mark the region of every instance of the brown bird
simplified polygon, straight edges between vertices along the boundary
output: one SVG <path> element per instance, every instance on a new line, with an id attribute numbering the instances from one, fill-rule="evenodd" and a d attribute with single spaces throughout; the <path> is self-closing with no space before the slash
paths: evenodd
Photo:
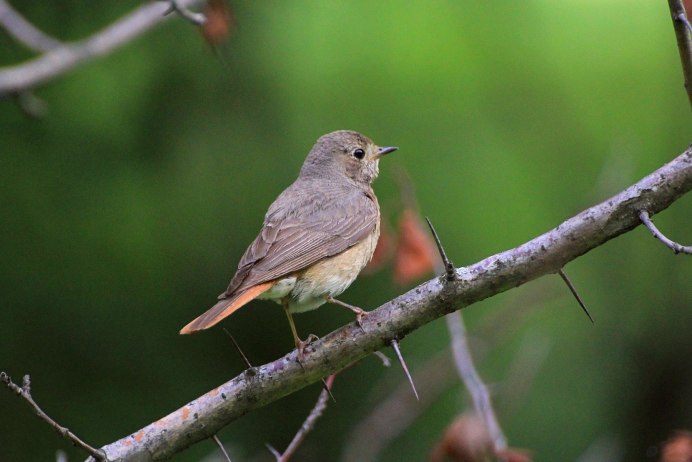
<path id="1" fill-rule="evenodd" d="M 344 130 L 330 133 L 319 138 L 309 153 L 295 182 L 282 192 L 269 208 L 259 234 L 244 254 L 226 291 L 219 296 L 216 305 L 181 329 L 181 334 L 191 333 L 211 327 L 255 298 L 272 300 L 282 305 L 287 315 L 300 358 L 310 338 L 302 342 L 297 333 L 291 314 L 315 309 L 327 302 L 337 304 L 353 311 L 359 324 L 366 311 L 333 298 L 347 289 L 372 257 L 379 237 L 380 223 L 379 204 L 371 186 L 379 171 L 379 158 L 396 150 L 396 147 L 378 147 L 367 137 L 357 132 Z"/>

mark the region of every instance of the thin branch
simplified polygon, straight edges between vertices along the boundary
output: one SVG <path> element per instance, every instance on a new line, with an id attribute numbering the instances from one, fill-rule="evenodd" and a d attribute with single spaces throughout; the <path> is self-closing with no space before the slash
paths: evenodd
<path id="1" fill-rule="evenodd" d="M 399 346 L 398 340 L 395 338 L 391 340 L 390 344 L 396 355 L 398 359 L 413 392 L 416 398 L 416 400 L 420 401 L 414 382 L 404 359 Z"/>
<path id="2" fill-rule="evenodd" d="M 594 321 L 591 315 L 582 299 L 578 293 L 575 286 L 573 284 L 562 268 L 558 272 L 559 275 L 565 283 L 573 295 L 584 312 L 592 323 L 594 325 Z"/>
<path id="3" fill-rule="evenodd" d="M 0 68 L 0 96 L 11 94 L 31 89 L 70 71 L 79 65 L 99 57 L 104 56 L 127 43 L 167 19 L 163 14 L 166 10 L 167 6 L 158 2 L 145 4 L 137 8 L 126 16 L 82 41 L 61 45 L 56 47 L 36 58 L 14 66 Z M 178 0 L 179 5 L 186 7 L 198 4 L 202 0 Z"/>
<path id="4" fill-rule="evenodd" d="M 169 3 L 169 6 L 164 15 L 167 15 L 174 12 L 191 23 L 196 26 L 203 26 L 207 21 L 206 16 L 202 13 L 198 13 L 194 12 L 182 5 L 179 0 L 158 0 Z"/>
<path id="5" fill-rule="evenodd" d="M 414 378 L 421 391 L 421 401 L 413 400 L 408 383 L 401 383 L 392 390 L 388 390 L 383 397 L 381 393 L 376 396 L 370 395 L 366 404 L 371 411 L 359 421 L 348 437 L 346 445 L 340 460 L 344 462 L 374 462 L 381 459 L 381 453 L 395 441 L 427 409 L 435 402 L 444 391 L 452 387 L 458 380 L 457 376 L 449 366 L 451 354 L 447 350 L 443 350 L 432 357 L 427 359 L 425 363 L 414 371 Z"/>
<path id="6" fill-rule="evenodd" d="M 29 117 L 35 119 L 39 119 L 45 117 L 48 112 L 48 107 L 46 103 L 30 91 L 22 91 L 13 95 L 15 101 L 22 112 Z"/>
<path id="7" fill-rule="evenodd" d="M 232 462 L 225 448 L 220 440 L 216 434 L 215 433 L 212 437 L 220 449 L 224 456 L 224 457 L 227 461 L 228 462 Z"/>
<path id="8" fill-rule="evenodd" d="M 572 260 L 640 225 L 639 212 L 644 209 L 657 214 L 692 189 L 692 150 L 688 150 L 670 162 L 620 193 L 582 212 L 542 235 L 513 249 L 494 255 L 467 267 L 456 270 L 457 280 L 443 282 L 437 277 L 380 306 L 363 319 L 363 330 L 353 322 L 308 345 L 302 363 L 298 363 L 295 349 L 281 358 L 257 368 L 254 376 L 243 373 L 150 425 L 103 448 L 110 460 L 122 460 L 140 455 L 147 455 L 155 460 L 168 458 L 194 443 L 208 438 L 229 423 L 252 411 L 292 393 L 367 356 L 389 344 L 393 338 L 400 339 L 424 325 L 449 313 L 559 270 Z"/>
<path id="9" fill-rule="evenodd" d="M 265 443 L 265 445 L 267 448 L 277 460 L 281 458 L 281 455 L 274 447 L 267 443 Z"/>
<path id="10" fill-rule="evenodd" d="M 639 215 L 640 220 L 644 223 L 646 227 L 650 230 L 654 237 L 661 241 L 664 245 L 670 248 L 675 254 L 682 253 L 688 254 L 692 254 L 692 246 L 684 246 L 667 238 L 664 234 L 659 231 L 652 221 L 648 212 L 644 210 L 642 210 Z"/>
<path id="11" fill-rule="evenodd" d="M 684 77 L 684 83 L 690 104 L 692 105 L 692 39 L 690 33 L 692 29 L 688 20 L 682 0 L 668 0 L 670 12 L 672 17 Z"/>
<path id="12" fill-rule="evenodd" d="M 391 366 L 391 362 L 389 358 L 383 353 L 380 351 L 375 351 L 373 354 L 381 360 L 384 367 L 389 367 Z"/>
<path id="13" fill-rule="evenodd" d="M 452 343 L 452 349 L 456 367 L 460 377 L 471 395 L 475 410 L 483 419 L 493 444 L 493 450 L 497 453 L 507 448 L 507 441 L 495 415 L 488 390 L 477 371 L 473 362 L 467 342 L 465 329 L 461 314 L 455 312 L 447 315 L 446 320 Z"/>
<path id="14" fill-rule="evenodd" d="M 0 382 L 2 382 L 12 391 L 22 398 L 32 407 L 35 414 L 52 427 L 63 437 L 70 440 L 75 446 L 79 447 L 89 453 L 94 459 L 102 461 L 107 460 L 104 451 L 94 448 L 83 441 L 67 428 L 60 425 L 43 411 L 33 399 L 31 393 L 31 389 L 30 376 L 26 374 L 23 378 L 23 383 L 21 387 L 15 384 L 5 372 L 0 372 Z"/>
<path id="15" fill-rule="evenodd" d="M 18 12 L 5 0 L 0 0 L 0 25 L 14 38 L 28 48 L 39 53 L 47 52 L 62 45 L 60 41 L 44 33 L 27 20 Z"/>
<path id="16" fill-rule="evenodd" d="M 327 378 L 325 383 L 326 389 L 321 392 L 315 405 L 306 419 L 284 452 L 284 453 L 276 457 L 277 462 L 288 462 L 295 452 L 315 426 L 316 421 L 320 418 L 327 406 L 328 399 L 331 394 L 330 389 L 331 391 L 335 377 L 334 373 Z"/>

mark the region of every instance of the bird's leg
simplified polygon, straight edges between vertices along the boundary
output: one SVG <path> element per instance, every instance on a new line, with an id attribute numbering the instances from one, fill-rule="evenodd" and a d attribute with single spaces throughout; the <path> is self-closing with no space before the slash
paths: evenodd
<path id="1" fill-rule="evenodd" d="M 296 347 L 298 351 L 298 360 L 300 364 L 304 358 L 304 351 L 307 345 L 319 338 L 315 334 L 310 334 L 304 342 L 298 336 L 296 327 L 291 314 L 289 310 L 288 301 L 284 299 L 282 302 L 283 307 L 288 319 Z"/>
<path id="2" fill-rule="evenodd" d="M 350 310 L 356 314 L 356 321 L 360 328 L 363 330 L 362 319 L 367 316 L 368 312 L 360 308 L 346 303 L 336 299 L 331 296 L 327 295 L 325 298 L 327 302 L 346 308 Z"/>

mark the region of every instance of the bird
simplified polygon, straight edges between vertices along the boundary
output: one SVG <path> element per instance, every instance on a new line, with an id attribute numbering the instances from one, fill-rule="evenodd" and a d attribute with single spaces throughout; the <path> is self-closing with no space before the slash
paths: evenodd
<path id="1" fill-rule="evenodd" d="M 366 310 L 335 299 L 349 287 L 373 256 L 380 232 L 380 206 L 371 185 L 379 173 L 379 162 L 382 157 L 399 149 L 392 146 L 380 147 L 363 134 L 349 130 L 339 130 L 321 136 L 309 152 L 295 181 L 280 194 L 267 211 L 260 232 L 244 253 L 226 290 L 219 295 L 216 304 L 182 328 L 180 334 L 189 334 L 210 328 L 254 299 L 267 299 L 279 303 L 286 313 L 300 361 L 304 356 L 305 347 L 315 338 L 312 334 L 305 340 L 300 340 L 292 315 L 315 309 L 326 303 L 338 305 L 353 311 L 359 326 L 367 314 Z"/>

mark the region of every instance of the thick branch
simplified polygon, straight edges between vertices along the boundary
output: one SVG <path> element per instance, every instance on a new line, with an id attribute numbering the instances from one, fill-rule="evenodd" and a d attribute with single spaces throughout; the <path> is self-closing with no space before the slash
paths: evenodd
<path id="1" fill-rule="evenodd" d="M 166 3 L 159 2 L 145 4 L 118 21 L 82 41 L 53 48 L 37 58 L 15 66 L 0 69 L 0 96 L 28 90 L 70 71 L 78 65 L 98 57 L 104 56 L 149 30 L 169 17 L 164 15 L 168 7 Z M 178 0 L 177 4 L 184 8 L 198 4 L 202 0 Z"/>
<path id="2" fill-rule="evenodd" d="M 567 220 L 554 229 L 516 248 L 497 254 L 468 267 L 456 270 L 456 281 L 445 281 L 435 278 L 383 305 L 363 319 L 363 329 L 352 323 L 333 332 L 310 345 L 301 364 L 297 363 L 295 351 L 275 361 L 247 371 L 159 420 L 132 434 L 103 448 L 111 461 L 140 457 L 144 460 L 163 460 L 199 441 L 210 437 L 230 422 L 253 410 L 273 402 L 347 366 L 388 345 L 393 338 L 401 338 L 418 328 L 444 315 L 547 274 L 555 273 L 570 261 L 639 225 L 639 214 L 642 209 L 654 214 L 663 210 L 692 188 L 692 150 L 688 150 L 669 163 L 621 193 Z"/>

